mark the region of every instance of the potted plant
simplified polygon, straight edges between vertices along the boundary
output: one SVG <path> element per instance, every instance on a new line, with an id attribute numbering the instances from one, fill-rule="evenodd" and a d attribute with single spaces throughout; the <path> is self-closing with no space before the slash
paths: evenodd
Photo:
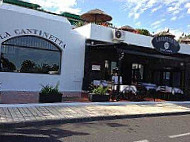
<path id="1" fill-rule="evenodd" d="M 110 99 L 110 95 L 106 92 L 108 92 L 108 88 L 106 86 L 106 88 L 102 86 L 97 86 L 99 87 L 94 87 L 96 88 L 92 89 L 91 93 L 89 93 L 89 100 L 93 102 L 103 102 L 111 100 Z"/>
<path id="2" fill-rule="evenodd" d="M 42 87 L 42 88 L 39 94 L 39 102 L 42 103 L 46 103 L 61 102 L 62 100 L 62 93 L 60 93 L 58 87 L 59 85 L 58 84 L 54 87 L 49 85 L 43 86 Z"/>

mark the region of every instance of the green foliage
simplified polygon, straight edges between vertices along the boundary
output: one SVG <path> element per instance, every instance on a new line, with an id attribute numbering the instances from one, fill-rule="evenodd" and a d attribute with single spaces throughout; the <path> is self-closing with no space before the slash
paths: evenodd
<path id="1" fill-rule="evenodd" d="M 104 88 L 106 87 L 100 86 L 98 87 L 93 89 L 92 92 L 92 93 L 96 94 L 105 95 L 107 93 L 108 89 L 108 87 Z"/>
<path id="2" fill-rule="evenodd" d="M 55 87 L 54 87 L 50 85 L 47 85 L 43 86 L 42 84 L 42 90 L 41 88 L 40 94 L 47 95 L 55 95 L 60 94 L 59 89 L 59 83 L 57 83 Z"/>
<path id="3" fill-rule="evenodd" d="M 139 33 L 140 34 L 148 36 L 150 36 L 150 32 L 148 30 L 144 29 L 137 29 L 137 30 Z"/>
<path id="4" fill-rule="evenodd" d="M 77 27 L 80 27 L 84 25 L 84 22 L 80 21 L 76 22 L 72 25 L 74 25 Z"/>

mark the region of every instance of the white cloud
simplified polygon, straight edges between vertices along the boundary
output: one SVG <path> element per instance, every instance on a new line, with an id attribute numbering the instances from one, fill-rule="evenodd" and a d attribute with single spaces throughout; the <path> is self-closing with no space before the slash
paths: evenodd
<path id="1" fill-rule="evenodd" d="M 182 30 L 178 29 L 171 29 L 170 32 L 171 33 L 175 35 L 176 37 L 174 38 L 179 39 L 180 35 L 181 37 L 184 32 Z"/>
<path id="2" fill-rule="evenodd" d="M 190 13 L 190 7 L 187 12 L 189 15 Z"/>
<path id="3" fill-rule="evenodd" d="M 190 8 L 190 3 L 186 3 L 185 7 L 188 8 Z"/>
<path id="4" fill-rule="evenodd" d="M 77 0 L 23 0 L 25 1 L 38 4 L 41 6 L 42 6 L 43 9 L 56 12 L 57 13 L 59 13 L 63 11 L 66 12 L 71 12 L 77 14 L 78 14 L 82 11 L 81 10 L 77 8 L 73 8 L 77 5 Z"/>
<path id="5" fill-rule="evenodd" d="M 190 3 L 187 3 L 185 6 L 186 9 L 187 7 L 187 13 L 190 14 Z"/>
<path id="6" fill-rule="evenodd" d="M 134 25 L 138 26 L 141 26 L 141 22 L 138 22 Z"/>
<path id="7" fill-rule="evenodd" d="M 166 19 L 160 19 L 162 20 L 155 21 L 155 22 L 151 24 L 151 27 L 154 29 L 158 29 L 160 26 Z"/>
<path id="8" fill-rule="evenodd" d="M 162 5 L 161 5 L 157 7 L 156 7 L 151 10 L 151 13 L 153 13 L 157 11 L 162 8 Z"/>
<path id="9" fill-rule="evenodd" d="M 166 7 L 168 13 L 174 15 L 179 15 L 185 8 L 190 15 L 190 0 L 115 0 L 118 1 L 125 3 L 125 9 L 129 10 L 129 17 L 133 17 L 134 19 L 138 19 L 145 11 L 150 10 L 152 14 L 153 13 L 164 7 Z"/>
<path id="10" fill-rule="evenodd" d="M 175 16 L 170 19 L 172 21 L 176 21 L 177 20 L 177 16 Z"/>

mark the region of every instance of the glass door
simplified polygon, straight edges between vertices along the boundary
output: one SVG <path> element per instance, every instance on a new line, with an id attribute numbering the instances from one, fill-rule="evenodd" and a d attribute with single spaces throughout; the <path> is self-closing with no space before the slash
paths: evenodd
<path id="1" fill-rule="evenodd" d="M 163 75 L 162 78 L 162 84 L 165 86 L 171 86 L 171 72 L 167 71 L 164 71 L 162 75 Z"/>

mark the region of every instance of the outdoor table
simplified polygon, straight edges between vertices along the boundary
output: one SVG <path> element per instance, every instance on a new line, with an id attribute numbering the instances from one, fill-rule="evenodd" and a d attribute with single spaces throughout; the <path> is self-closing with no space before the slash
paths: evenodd
<path id="1" fill-rule="evenodd" d="M 173 96 L 175 94 L 184 94 L 184 92 L 179 88 L 174 88 L 176 87 L 172 88 L 172 92 Z"/>
<path id="2" fill-rule="evenodd" d="M 136 86 L 132 85 L 120 85 L 120 92 L 123 93 L 127 93 L 132 92 L 130 93 L 136 94 L 137 93 L 137 89 Z M 113 88 L 113 90 L 117 90 L 117 86 L 119 85 L 114 85 Z"/>
<path id="3" fill-rule="evenodd" d="M 102 85 L 103 87 L 107 87 L 108 86 L 108 82 L 105 80 L 93 80 L 93 85 L 98 86 Z"/>
<path id="4" fill-rule="evenodd" d="M 131 92 L 135 94 L 137 93 L 137 89 L 136 86 L 132 85 L 121 85 L 120 88 L 120 92 L 126 93 L 127 92 Z"/>
<path id="5" fill-rule="evenodd" d="M 157 91 L 161 93 L 163 93 L 164 97 L 165 98 L 170 99 L 171 94 L 172 96 L 173 97 L 178 97 L 175 95 L 181 95 L 179 94 L 183 95 L 185 93 L 180 89 L 175 87 L 163 86 L 158 86 Z"/>
<path id="6" fill-rule="evenodd" d="M 166 86 L 158 86 L 156 90 L 158 93 L 159 91 L 160 98 L 163 99 L 169 99 L 169 96 L 172 92 L 172 87 Z"/>
<path id="7" fill-rule="evenodd" d="M 153 89 L 157 89 L 157 85 L 156 84 L 146 83 L 142 83 L 142 87 L 143 85 L 147 91 Z"/>

